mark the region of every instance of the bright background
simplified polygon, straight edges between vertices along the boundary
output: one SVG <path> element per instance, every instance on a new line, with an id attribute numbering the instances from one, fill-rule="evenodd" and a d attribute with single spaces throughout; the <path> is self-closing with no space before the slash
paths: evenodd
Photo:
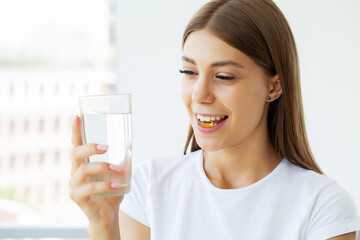
<path id="1" fill-rule="evenodd" d="M 180 93 L 181 41 L 184 28 L 191 17 L 206 0 L 180 0 L 139 0 L 135 1 L 115 0 L 102 1 L 98 0 L 0 0 L 0 109 L 2 113 L 0 117 L 0 174 L 0 208 L 22 209 L 25 205 L 29 208 L 19 211 L 27 213 L 15 220 L 22 223 L 87 223 L 82 213 L 67 197 L 70 164 L 70 125 L 72 116 L 78 112 L 77 99 L 79 95 L 121 92 L 133 93 L 133 164 L 152 158 L 182 155 L 188 128 L 188 119 L 180 98 Z M 360 101 L 357 93 L 360 88 L 360 79 L 358 71 L 360 51 L 360 2 L 356 0 L 337 1 L 333 0 L 305 0 L 301 1 L 275 0 L 287 18 L 293 31 L 299 52 L 305 117 L 310 144 L 316 159 L 326 174 L 335 180 L 351 194 L 360 210 Z M 21 200 L 21 207 L 5 201 L 15 196 Z M 19 187 L 20 196 L 7 186 Z M 34 187 L 22 186 L 31 179 Z M 9 215 L 0 215 L 0 223 Z M 14 177 L 5 177 L 8 173 L 9 168 Z M 64 208 L 74 215 L 64 214 Z M 17 130 L 18 125 L 27 130 Z M 36 206 L 40 198 L 41 204 Z"/>

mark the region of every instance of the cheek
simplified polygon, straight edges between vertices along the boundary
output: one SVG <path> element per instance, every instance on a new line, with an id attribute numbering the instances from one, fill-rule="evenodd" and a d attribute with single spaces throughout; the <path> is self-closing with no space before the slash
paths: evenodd
<path id="1" fill-rule="evenodd" d="M 228 95 L 227 100 L 231 109 L 229 110 L 233 113 L 234 120 L 240 121 L 244 123 L 247 122 L 256 122 L 262 115 L 265 106 L 266 90 L 264 87 L 258 84 L 247 84 L 247 86 L 244 85 L 237 89 L 234 89 L 233 93 Z M 232 98 L 229 96 L 233 96 Z"/>
<path id="2" fill-rule="evenodd" d="M 251 79 L 251 80 L 246 88 L 246 93 L 244 93 L 245 98 L 244 101 L 246 104 L 255 110 L 261 108 L 264 104 L 266 98 L 267 90 L 265 82 L 262 78 L 258 77 L 260 78 L 255 78 Z"/>

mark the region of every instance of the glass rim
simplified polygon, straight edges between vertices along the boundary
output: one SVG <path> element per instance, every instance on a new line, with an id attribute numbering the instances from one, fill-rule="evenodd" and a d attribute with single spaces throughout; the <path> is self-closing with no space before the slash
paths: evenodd
<path id="1" fill-rule="evenodd" d="M 79 96 L 79 100 L 83 99 L 94 98 L 98 98 L 102 97 L 106 98 L 110 97 L 125 96 L 131 97 L 131 93 L 118 93 L 116 94 L 105 94 L 91 95 L 87 95 Z"/>

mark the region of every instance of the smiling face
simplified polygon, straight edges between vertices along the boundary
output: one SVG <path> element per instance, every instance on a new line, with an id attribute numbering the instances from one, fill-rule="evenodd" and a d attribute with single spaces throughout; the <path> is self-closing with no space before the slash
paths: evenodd
<path id="1" fill-rule="evenodd" d="M 182 79 L 181 92 L 182 99 L 189 115 L 190 121 L 193 128 L 198 145 L 205 150 L 214 151 L 234 147 L 256 136 L 267 134 L 266 124 L 267 104 L 267 97 L 271 95 L 270 91 L 271 81 L 274 77 L 267 75 L 263 69 L 250 58 L 237 49 L 229 45 L 206 30 L 198 30 L 191 33 L 184 44 L 182 62 L 182 70 L 183 75 Z"/>

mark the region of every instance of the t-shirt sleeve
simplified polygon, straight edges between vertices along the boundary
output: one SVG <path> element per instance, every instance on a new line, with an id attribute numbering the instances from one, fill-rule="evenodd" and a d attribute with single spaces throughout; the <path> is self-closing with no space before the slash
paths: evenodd
<path id="1" fill-rule="evenodd" d="M 310 216 L 306 240 L 325 240 L 340 235 L 356 231 L 356 240 L 360 240 L 360 222 L 358 213 L 354 202 L 351 196 L 342 188 L 336 183 L 328 186 L 321 191 L 316 199 Z"/>
<path id="2" fill-rule="evenodd" d="M 126 213 L 134 219 L 139 222 L 148 227 L 150 227 L 147 214 L 147 204 L 146 204 L 148 188 L 149 178 L 149 171 L 148 167 L 149 165 L 147 161 L 138 164 L 133 167 L 132 172 L 130 192 L 124 196 L 124 198 L 120 205 L 120 210 Z"/>

